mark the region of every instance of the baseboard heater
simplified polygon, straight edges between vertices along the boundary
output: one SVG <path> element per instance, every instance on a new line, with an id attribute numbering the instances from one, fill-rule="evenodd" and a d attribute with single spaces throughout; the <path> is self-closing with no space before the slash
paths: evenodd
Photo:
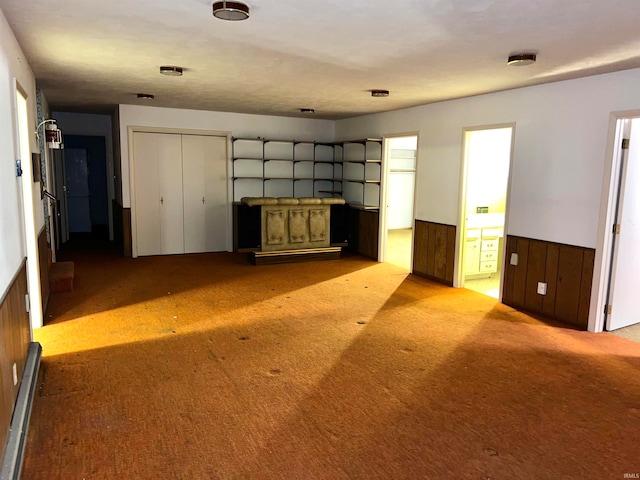
<path id="1" fill-rule="evenodd" d="M 320 248 L 292 250 L 288 250 L 265 252 L 252 252 L 248 253 L 249 262 L 255 265 L 263 265 L 322 260 L 335 260 L 340 258 L 342 247 L 327 247 L 325 248 Z"/>
<path id="2" fill-rule="evenodd" d="M 0 474 L 0 480 L 19 480 L 24 456 L 24 451 L 32 406 L 36 388 L 42 350 L 41 345 L 37 342 L 32 342 L 29 347 L 27 358 L 14 410 Z"/>

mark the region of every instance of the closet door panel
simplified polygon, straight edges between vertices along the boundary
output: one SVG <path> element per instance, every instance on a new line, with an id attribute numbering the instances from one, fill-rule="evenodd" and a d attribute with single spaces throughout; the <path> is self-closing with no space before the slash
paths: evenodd
<path id="1" fill-rule="evenodd" d="M 227 242 L 231 235 L 228 229 L 228 220 L 229 210 L 227 190 L 228 185 L 227 164 L 227 137 L 207 137 L 206 141 L 209 158 L 205 166 L 205 176 L 207 180 L 205 184 L 206 210 L 206 245 L 207 251 L 227 251 Z"/>
<path id="2" fill-rule="evenodd" d="M 159 146 L 153 133 L 134 132 L 133 137 L 134 171 L 134 180 L 133 201 L 135 205 L 135 224 L 137 252 L 138 256 L 155 255 L 161 254 L 160 235 L 160 208 L 161 210 L 158 166 Z"/>
<path id="3" fill-rule="evenodd" d="M 183 135 L 183 143 L 184 209 L 185 253 L 224 251 L 227 247 L 227 153 L 227 141 L 226 137 Z"/>
<path id="4" fill-rule="evenodd" d="M 206 146 L 202 136 L 184 135 L 182 145 L 183 169 L 184 225 L 185 253 L 198 253 L 206 251 L 205 199 L 205 187 L 206 179 L 204 174 L 207 157 Z"/>
<path id="5" fill-rule="evenodd" d="M 160 241 L 162 254 L 175 254 L 184 253 L 183 218 L 183 195 L 181 135 L 169 134 L 155 134 L 158 145 L 158 159 L 159 187 L 161 199 L 160 220 Z"/>

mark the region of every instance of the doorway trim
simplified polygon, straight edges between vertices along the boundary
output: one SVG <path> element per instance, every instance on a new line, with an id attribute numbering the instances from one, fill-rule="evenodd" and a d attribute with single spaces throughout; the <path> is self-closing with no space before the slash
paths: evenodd
<path id="1" fill-rule="evenodd" d="M 640 109 L 619 111 L 610 113 L 608 136 L 604 164 L 597 238 L 591 294 L 589 316 L 587 330 L 591 332 L 603 332 L 605 325 L 605 315 L 604 310 L 607 299 L 611 266 L 610 258 L 613 238 L 612 233 L 615 216 L 617 189 L 617 174 L 620 168 L 620 149 L 621 133 L 618 129 L 618 124 L 620 120 L 636 118 L 640 117 Z"/>
<path id="2" fill-rule="evenodd" d="M 501 250 L 502 265 L 500 265 L 500 283 L 498 301 L 502 302 L 504 275 L 506 260 L 506 238 L 508 230 L 508 222 L 510 206 L 511 189 L 515 148 L 516 122 L 474 126 L 470 127 L 463 127 L 462 131 L 459 194 L 459 217 L 458 226 L 456 233 L 455 258 L 457 262 L 455 269 L 454 280 L 454 288 L 462 288 L 464 284 L 464 233 L 466 230 L 466 203 L 468 166 L 467 155 L 468 146 L 466 137 L 468 132 L 511 128 L 511 139 L 509 165 L 509 169 L 507 179 L 506 198 L 505 203 L 504 238 Z"/>
<path id="3" fill-rule="evenodd" d="M 415 219 L 417 192 L 417 184 L 419 176 L 420 136 L 419 130 L 411 132 L 388 134 L 383 134 L 381 175 L 380 194 L 379 227 L 378 232 L 378 262 L 384 262 L 386 258 L 388 222 L 388 191 L 390 168 L 390 144 L 389 139 L 407 137 L 416 137 L 417 141 L 416 150 L 416 165 L 414 178 L 413 211 L 410 258 L 409 273 L 412 273 L 413 269 L 414 242 L 415 226 Z"/>
<path id="4" fill-rule="evenodd" d="M 23 246 L 26 257 L 27 277 L 28 308 L 31 334 L 35 328 L 43 327 L 43 313 L 38 244 L 38 236 L 37 221 L 35 210 L 37 203 L 34 198 L 33 175 L 31 158 L 32 152 L 32 132 L 31 128 L 32 120 L 30 112 L 31 106 L 28 93 L 14 77 L 13 97 L 15 120 L 15 145 L 16 157 L 21 160 L 22 173 L 18 176 L 21 212 Z"/>

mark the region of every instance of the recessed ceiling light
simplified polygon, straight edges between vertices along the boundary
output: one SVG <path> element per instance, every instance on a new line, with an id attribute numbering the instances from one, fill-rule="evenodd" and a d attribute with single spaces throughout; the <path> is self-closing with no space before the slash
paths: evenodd
<path id="1" fill-rule="evenodd" d="M 174 66 L 160 66 L 160 73 L 164 75 L 171 76 L 182 76 L 183 74 L 183 69 L 182 67 Z"/>
<path id="2" fill-rule="evenodd" d="M 137 98 L 147 100 L 152 100 L 155 98 L 153 94 L 142 93 L 138 93 L 137 96 Z"/>
<path id="3" fill-rule="evenodd" d="M 388 97 L 390 93 L 389 90 L 379 89 L 375 89 L 371 90 L 371 96 L 374 97 Z"/>
<path id="4" fill-rule="evenodd" d="M 249 8 L 246 4 L 241 2 L 227 1 L 221 1 L 217 2 L 214 2 L 212 6 L 213 10 L 213 15 L 217 18 L 224 20 L 234 21 L 245 20 L 250 17 Z"/>
<path id="5" fill-rule="evenodd" d="M 508 57 L 508 65 L 519 66 L 523 66 L 530 65 L 536 62 L 536 53 L 522 53 L 520 54 L 513 54 Z"/>
<path id="6" fill-rule="evenodd" d="M 300 112 L 306 114 L 314 114 L 315 112 L 316 111 L 312 108 L 300 108 Z"/>

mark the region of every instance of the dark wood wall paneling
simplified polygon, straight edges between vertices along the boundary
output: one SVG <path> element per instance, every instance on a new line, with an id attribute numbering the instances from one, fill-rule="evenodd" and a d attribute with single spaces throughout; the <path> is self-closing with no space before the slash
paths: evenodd
<path id="1" fill-rule="evenodd" d="M 595 249 L 574 246 L 508 235 L 507 240 L 505 274 L 503 290 L 503 303 L 518 308 L 546 316 L 583 329 L 587 329 L 595 255 Z M 547 292 L 544 296 L 537 293 L 538 282 L 547 283 Z M 510 265 L 511 253 L 518 253 L 518 266 Z"/>
<path id="2" fill-rule="evenodd" d="M 378 257 L 379 214 L 378 210 L 365 210 L 355 207 L 348 207 L 346 216 L 347 226 L 348 249 L 352 251 L 368 257 L 377 261 Z"/>
<path id="3" fill-rule="evenodd" d="M 378 246 L 379 224 L 379 212 L 376 210 L 358 210 L 358 234 L 357 251 L 361 254 L 377 261 L 378 259 Z"/>
<path id="4" fill-rule="evenodd" d="M 39 264 L 42 302 L 42 307 L 43 315 L 46 310 L 50 292 L 49 287 L 49 271 L 51 263 L 51 255 L 50 246 L 47 240 L 46 229 L 43 227 L 38 237 L 38 244 Z"/>
<path id="5" fill-rule="evenodd" d="M 29 319 L 25 304 L 25 296 L 27 292 L 27 283 L 26 262 L 23 262 L 13 281 L 0 301 L 0 445 L 6 445 L 7 438 L 20 383 L 13 385 L 13 364 L 16 364 L 17 375 L 20 380 L 23 373 L 31 337 Z"/>
<path id="6" fill-rule="evenodd" d="M 454 226 L 418 220 L 415 220 L 414 235 L 414 248 L 413 273 L 453 286 L 455 259 L 455 249 L 456 227 Z"/>
<path id="7" fill-rule="evenodd" d="M 124 257 L 132 257 L 131 209 L 122 207 L 119 202 L 113 199 L 112 203 L 114 234 L 114 239 Z"/>

